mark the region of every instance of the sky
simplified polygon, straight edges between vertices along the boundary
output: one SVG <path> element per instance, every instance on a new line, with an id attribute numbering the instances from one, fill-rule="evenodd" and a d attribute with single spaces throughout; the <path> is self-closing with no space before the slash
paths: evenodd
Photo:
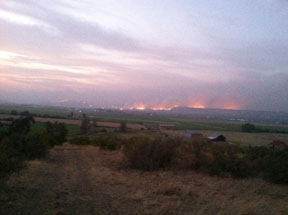
<path id="1" fill-rule="evenodd" d="M 76 102 L 84 102 L 88 105 L 98 107 L 110 107 L 168 109 L 177 106 L 184 106 L 200 108 L 245 109 L 277 111 L 288 111 L 288 0 L 207 0 L 203 1 L 189 0 L 147 0 L 143 1 L 127 0 L 1 0 L 0 5 L 0 101 L 20 103 L 61 105 Z"/>

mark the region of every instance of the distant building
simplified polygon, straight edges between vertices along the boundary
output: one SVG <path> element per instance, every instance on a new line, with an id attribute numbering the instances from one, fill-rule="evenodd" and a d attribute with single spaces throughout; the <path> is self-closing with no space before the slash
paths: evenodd
<path id="1" fill-rule="evenodd" d="M 204 135 L 199 132 L 192 130 L 185 130 L 183 134 L 183 137 L 189 139 L 196 137 L 204 137 L 202 136 Z"/>
<path id="2" fill-rule="evenodd" d="M 224 142 L 226 141 L 226 137 L 223 135 L 218 133 L 214 133 L 214 134 L 208 137 L 209 139 L 213 141 Z"/>
<path id="3" fill-rule="evenodd" d="M 159 124 L 158 126 L 159 130 L 175 130 L 176 128 L 176 126 L 172 124 Z"/>
<path id="4" fill-rule="evenodd" d="M 269 144 L 269 147 L 275 149 L 284 149 L 286 145 L 287 146 L 288 146 L 287 143 L 283 142 L 285 141 L 277 140 L 275 140 Z"/>

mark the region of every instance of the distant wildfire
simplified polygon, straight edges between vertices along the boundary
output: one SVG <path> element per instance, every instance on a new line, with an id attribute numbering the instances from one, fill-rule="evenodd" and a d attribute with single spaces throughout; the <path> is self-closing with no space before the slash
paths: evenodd
<path id="1" fill-rule="evenodd" d="M 176 107 L 186 107 L 203 109 L 208 108 L 215 108 L 231 110 L 239 110 L 240 108 L 239 106 L 233 103 L 222 104 L 224 106 L 210 107 L 205 104 L 201 102 L 194 102 L 196 103 L 182 104 L 164 105 L 146 105 L 143 103 L 136 104 L 129 107 L 126 109 L 137 110 L 149 110 L 147 109 L 156 110 L 170 110 Z"/>

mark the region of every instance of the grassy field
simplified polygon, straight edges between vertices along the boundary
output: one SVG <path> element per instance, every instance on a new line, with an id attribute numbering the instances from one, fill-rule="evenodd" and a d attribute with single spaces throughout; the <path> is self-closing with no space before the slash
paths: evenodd
<path id="1" fill-rule="evenodd" d="M 265 129 L 269 129 L 270 133 L 245 133 L 241 132 L 241 128 L 242 122 L 232 121 L 214 120 L 183 118 L 179 118 L 159 117 L 128 114 L 117 114 L 113 113 L 109 114 L 98 114 L 97 117 L 90 118 L 96 120 L 99 127 L 118 129 L 121 121 L 127 122 L 127 128 L 133 133 L 134 130 L 139 133 L 143 133 L 143 130 L 147 125 L 157 127 L 158 124 L 167 123 L 176 125 L 177 131 L 163 131 L 169 134 L 174 135 L 181 136 L 184 129 L 190 129 L 198 131 L 207 137 L 214 133 L 221 133 L 226 137 L 228 142 L 235 144 L 247 145 L 266 145 L 276 139 L 280 139 L 288 142 L 288 134 L 274 133 L 272 131 L 288 131 L 288 126 L 275 124 L 254 123 L 258 128 Z M 42 125 L 40 124 L 49 121 L 53 122 L 57 121 L 65 123 L 69 131 L 69 136 L 71 137 L 80 133 L 80 128 L 81 120 L 77 119 L 56 119 L 52 118 L 34 117 L 37 123 L 33 125 L 36 129 Z M 6 114 L 0 114 L 0 119 L 2 118 L 19 117 Z M 148 132 L 145 132 L 145 135 L 155 135 Z M 115 130 L 109 130 L 109 132 L 113 132 Z"/>
<path id="2" fill-rule="evenodd" d="M 253 145 L 256 146 L 261 145 L 266 146 L 274 140 L 277 139 L 284 140 L 282 141 L 288 142 L 288 134 L 270 133 L 245 133 L 241 132 L 227 131 L 211 130 L 195 130 L 201 133 L 206 137 L 210 136 L 214 133 L 219 133 L 225 136 L 228 143 L 245 146 Z M 184 135 L 182 130 L 176 131 L 170 131 L 166 130 L 168 131 L 163 131 L 163 132 L 173 136 L 180 136 Z"/>
<path id="3" fill-rule="evenodd" d="M 228 131 L 241 131 L 241 127 L 243 123 L 244 122 L 236 121 L 220 120 L 198 119 L 184 118 L 168 118 L 177 125 L 180 130 L 185 129 L 201 130 Z M 281 131 L 288 132 L 288 125 L 271 124 L 259 123 L 253 123 L 257 128 L 270 130 L 271 132 L 272 133 L 276 131 Z"/>
<path id="4" fill-rule="evenodd" d="M 79 134 L 80 132 L 80 127 L 78 125 L 70 124 L 66 124 L 66 127 L 68 131 L 68 135 L 70 136 L 74 136 Z M 40 130 L 44 129 L 45 124 L 42 122 L 36 122 L 32 124 L 31 128 L 31 132 L 36 132 Z"/>

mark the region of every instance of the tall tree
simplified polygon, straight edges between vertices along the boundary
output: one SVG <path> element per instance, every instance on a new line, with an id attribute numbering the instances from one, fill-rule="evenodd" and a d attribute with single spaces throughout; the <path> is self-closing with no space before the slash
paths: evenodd
<path id="1" fill-rule="evenodd" d="M 126 132 L 127 130 L 127 123 L 125 122 L 121 122 L 120 125 L 120 131 L 122 132 Z"/>
<path id="2" fill-rule="evenodd" d="M 83 114 L 82 117 L 80 129 L 82 134 L 84 134 L 88 133 L 89 127 L 89 118 L 85 115 L 87 114 Z"/>

